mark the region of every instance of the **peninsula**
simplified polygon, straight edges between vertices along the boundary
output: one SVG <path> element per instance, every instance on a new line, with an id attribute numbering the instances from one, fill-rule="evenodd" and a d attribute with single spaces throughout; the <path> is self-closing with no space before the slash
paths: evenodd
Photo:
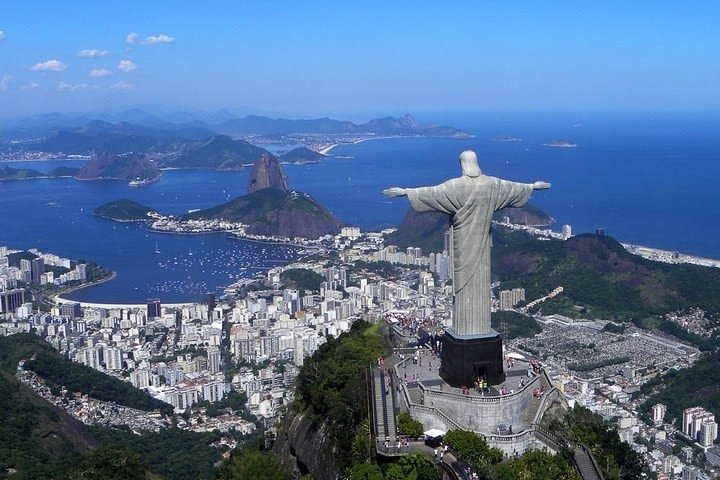
<path id="1" fill-rule="evenodd" d="M 246 238 L 286 240 L 298 237 L 306 239 L 315 239 L 321 236 L 338 233 L 341 225 L 328 210 L 306 193 L 295 191 L 288 188 L 285 172 L 275 157 L 265 153 L 255 162 L 248 186 L 248 194 L 211 208 L 193 211 L 178 217 L 161 214 L 148 207 L 131 200 L 123 199 L 110 202 L 97 207 L 94 212 L 97 215 L 119 221 L 147 221 L 151 230 L 164 232 L 185 234 L 193 233 L 230 232 Z"/>

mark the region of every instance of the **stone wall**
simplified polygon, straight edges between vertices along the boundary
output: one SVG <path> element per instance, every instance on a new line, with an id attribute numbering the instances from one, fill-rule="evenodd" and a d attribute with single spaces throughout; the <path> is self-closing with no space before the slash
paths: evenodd
<path id="1" fill-rule="evenodd" d="M 447 393 L 440 390 L 423 388 L 423 406 L 439 409 L 464 429 L 486 434 L 493 434 L 498 424 L 515 425 L 517 429 L 523 424 L 532 398 L 532 392 L 535 382 L 540 383 L 537 376 L 528 386 L 521 391 L 506 396 L 479 397 L 475 395 L 465 395 L 453 393 Z"/>

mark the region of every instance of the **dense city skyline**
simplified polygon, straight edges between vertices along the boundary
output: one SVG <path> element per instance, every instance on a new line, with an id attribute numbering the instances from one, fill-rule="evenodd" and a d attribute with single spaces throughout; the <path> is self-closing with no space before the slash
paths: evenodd
<path id="1" fill-rule="evenodd" d="M 717 87 L 720 69 L 712 59 L 720 40 L 714 28 L 720 9 L 710 1 L 687 4 L 610 2 L 587 7 L 565 2 L 530 5 L 476 5 L 464 2 L 451 8 L 398 2 L 390 5 L 374 2 L 351 6 L 325 3 L 254 5 L 230 2 L 180 5 L 168 2 L 108 4 L 80 2 L 69 5 L 46 2 L 42 4 L 13 4 L 0 15 L 0 97 L 4 117 L 54 111 L 109 111 L 132 107 L 214 109 L 227 107 L 238 113 L 267 113 L 273 115 L 352 115 L 358 118 L 380 113 L 471 111 L 716 110 L 720 105 Z"/>

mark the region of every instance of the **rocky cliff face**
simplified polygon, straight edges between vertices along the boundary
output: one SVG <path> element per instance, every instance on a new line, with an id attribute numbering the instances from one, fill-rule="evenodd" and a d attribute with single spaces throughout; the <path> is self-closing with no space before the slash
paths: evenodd
<path id="1" fill-rule="evenodd" d="M 272 155 L 264 155 L 254 164 L 248 187 L 248 194 L 212 208 L 191 213 L 182 218 L 222 219 L 245 223 L 247 233 L 259 235 L 294 238 L 292 237 L 314 238 L 337 233 L 341 225 L 328 210 L 312 198 L 309 194 L 289 190 L 284 170 Z"/>
<path id="2" fill-rule="evenodd" d="M 286 428 L 279 432 L 273 451 L 281 457 L 284 464 L 303 475 L 309 474 L 310 478 L 318 480 L 335 480 L 338 475 L 337 466 L 334 460 L 333 453 L 334 447 L 327 434 L 323 425 L 319 425 L 313 422 L 305 413 L 295 415 L 291 418 L 286 419 L 283 424 Z"/>
<path id="3" fill-rule="evenodd" d="M 288 190 L 287 180 L 284 171 L 275 158 L 270 155 L 264 155 L 254 163 L 248 186 L 248 193 L 252 193 L 267 188 L 272 188 L 284 191 Z"/>

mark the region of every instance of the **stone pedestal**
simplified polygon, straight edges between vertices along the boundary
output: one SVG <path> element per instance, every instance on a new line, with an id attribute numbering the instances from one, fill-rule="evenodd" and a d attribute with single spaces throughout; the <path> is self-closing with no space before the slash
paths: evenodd
<path id="1" fill-rule="evenodd" d="M 445 331 L 442 342 L 440 377 L 453 387 L 460 387 L 464 386 L 472 388 L 479 377 L 484 377 L 491 386 L 504 382 L 505 378 L 502 350 L 502 335 L 497 332 L 493 331 L 485 335 L 471 336 L 459 336 L 450 331 Z"/>

